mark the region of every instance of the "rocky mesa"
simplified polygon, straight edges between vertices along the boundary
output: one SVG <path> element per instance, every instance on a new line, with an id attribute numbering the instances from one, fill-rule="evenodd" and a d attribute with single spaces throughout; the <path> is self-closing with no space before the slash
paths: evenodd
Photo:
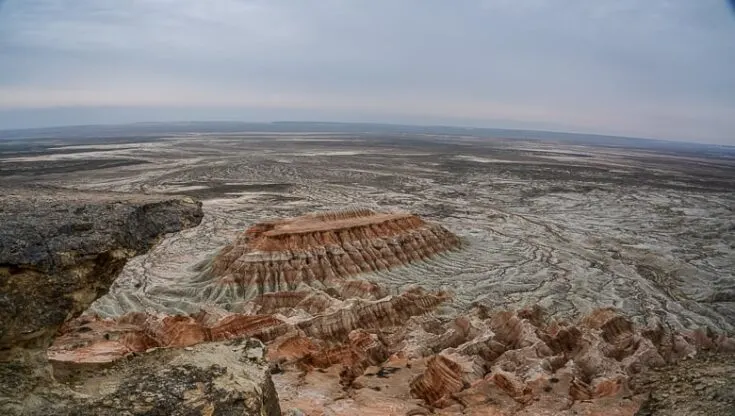
<path id="1" fill-rule="evenodd" d="M 353 210 L 320 214 L 311 214 L 291 219 L 257 224 L 248 229 L 215 256 L 202 273 L 215 285 L 235 288 L 241 301 L 236 311 L 205 304 L 196 314 L 171 316 L 147 311 L 132 311 L 115 318 L 102 319 L 94 315 L 85 315 L 65 325 L 60 336 L 48 351 L 52 363 L 105 363 L 154 347 L 180 347 L 247 336 L 269 342 L 284 336 L 296 335 L 337 345 L 348 340 L 351 331 L 400 326 L 410 318 L 428 313 L 451 297 L 445 292 L 428 293 L 419 288 L 395 295 L 375 284 L 357 277 L 359 273 L 404 266 L 459 247 L 460 239 L 438 224 L 427 223 L 415 215 L 400 213 L 380 213 L 368 210 Z"/>
<path id="2" fill-rule="evenodd" d="M 426 222 L 417 216 L 406 213 L 381 213 L 365 209 L 306 215 L 290 219 L 260 223 L 248 229 L 216 256 L 209 267 L 209 273 L 223 284 L 238 284 L 242 289 L 244 298 L 248 299 L 265 293 L 294 291 L 303 285 L 320 288 L 342 285 L 347 278 L 363 273 L 388 269 L 423 260 L 439 253 L 458 248 L 461 244 L 459 238 L 440 225 Z"/>

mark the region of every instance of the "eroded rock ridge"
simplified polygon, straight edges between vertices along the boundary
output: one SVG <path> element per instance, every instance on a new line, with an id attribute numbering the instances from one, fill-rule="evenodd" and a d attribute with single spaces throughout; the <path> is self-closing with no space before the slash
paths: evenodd
<path id="1" fill-rule="evenodd" d="M 364 209 L 301 216 L 291 219 L 260 223 L 248 229 L 214 258 L 208 270 L 212 277 L 218 278 L 222 284 L 236 284 L 242 287 L 246 299 L 265 293 L 293 291 L 304 285 L 320 288 L 340 283 L 347 278 L 362 273 L 388 269 L 422 260 L 460 246 L 459 238 L 440 225 L 426 222 L 414 215 L 405 213 L 382 213 Z"/>

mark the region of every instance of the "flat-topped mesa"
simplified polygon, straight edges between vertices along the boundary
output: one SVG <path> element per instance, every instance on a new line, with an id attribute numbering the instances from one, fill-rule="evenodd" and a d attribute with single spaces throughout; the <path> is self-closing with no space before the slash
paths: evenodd
<path id="1" fill-rule="evenodd" d="M 269 292 L 295 290 L 302 284 L 319 286 L 337 284 L 347 277 L 361 273 L 388 269 L 423 260 L 440 253 L 458 248 L 460 244 L 459 238 L 440 225 L 426 222 L 417 216 L 407 213 L 382 213 L 369 210 L 353 210 L 304 215 L 300 217 L 257 224 L 242 233 L 232 244 L 227 246 L 214 258 L 209 273 L 224 283 L 238 283 L 245 288 L 247 297 Z"/>

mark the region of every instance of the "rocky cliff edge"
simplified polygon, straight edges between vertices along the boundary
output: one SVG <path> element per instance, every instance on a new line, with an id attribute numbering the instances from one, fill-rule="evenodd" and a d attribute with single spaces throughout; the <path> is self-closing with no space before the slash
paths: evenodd
<path id="1" fill-rule="evenodd" d="M 81 313 L 96 299 L 104 294 L 130 258 L 147 251 L 167 234 L 198 225 L 203 216 L 201 203 L 187 197 L 85 192 L 47 188 L 3 189 L 0 201 L 0 355 L 0 409 L 5 414 L 35 415 L 138 414 L 239 414 L 280 415 L 277 397 L 264 359 L 265 351 L 261 342 L 246 339 L 197 346 L 193 348 L 148 351 L 107 367 L 90 369 L 80 366 L 52 369 L 46 358 L 46 350 L 63 324 Z"/>

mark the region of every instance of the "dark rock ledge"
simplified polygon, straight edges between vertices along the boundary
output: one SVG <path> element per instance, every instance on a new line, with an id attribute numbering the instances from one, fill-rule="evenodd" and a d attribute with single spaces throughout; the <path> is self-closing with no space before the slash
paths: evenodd
<path id="1" fill-rule="evenodd" d="M 82 312 L 96 299 L 105 294 L 129 258 L 146 252 L 167 234 L 198 225 L 203 216 L 201 203 L 187 197 L 70 191 L 52 188 L 0 189 L 0 410 L 1 414 L 46 415 L 177 415 L 201 414 L 220 415 L 280 415 L 277 397 L 265 362 L 262 343 L 250 340 L 210 344 L 184 349 L 159 350 L 136 356 L 108 368 L 85 369 L 71 367 L 56 375 L 46 359 L 46 350 L 61 325 Z"/>

